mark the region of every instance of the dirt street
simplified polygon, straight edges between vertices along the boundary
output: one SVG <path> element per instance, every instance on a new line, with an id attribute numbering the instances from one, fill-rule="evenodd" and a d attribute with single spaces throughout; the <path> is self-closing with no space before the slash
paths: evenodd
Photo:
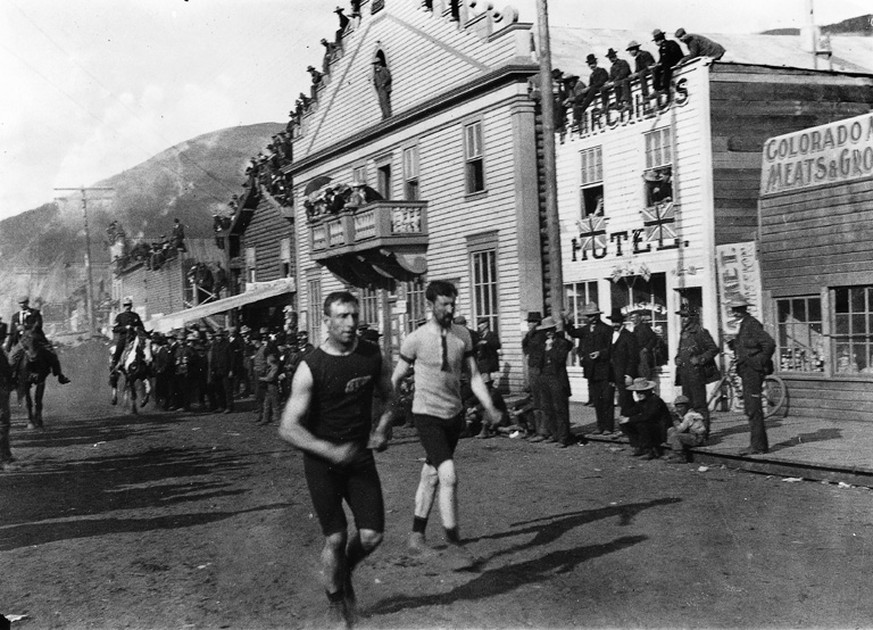
<path id="1" fill-rule="evenodd" d="M 602 444 L 561 449 L 517 439 L 462 440 L 457 456 L 461 485 L 461 534 L 479 561 L 472 570 L 454 571 L 440 559 L 424 562 L 404 553 L 422 452 L 412 431 L 399 428 L 389 450 L 377 456 L 386 496 L 387 528 L 384 544 L 354 575 L 364 628 L 765 627 L 868 627 L 873 616 L 868 587 L 873 561 L 870 490 L 807 482 L 787 483 L 780 478 L 632 458 L 624 447 Z M 148 407 L 136 417 L 108 405 L 108 391 L 81 375 L 68 390 L 49 384 L 45 432 L 26 432 L 20 409 L 13 417 L 13 451 L 22 463 L 21 472 L 0 474 L 0 614 L 26 616 L 11 627 L 26 630 L 48 628 L 317 628 L 326 605 L 319 577 L 320 533 L 302 477 L 301 457 L 277 438 L 276 427 L 257 427 L 245 411 L 229 415 L 159 413 Z M 436 511 L 427 530 L 432 544 L 443 540 Z"/>

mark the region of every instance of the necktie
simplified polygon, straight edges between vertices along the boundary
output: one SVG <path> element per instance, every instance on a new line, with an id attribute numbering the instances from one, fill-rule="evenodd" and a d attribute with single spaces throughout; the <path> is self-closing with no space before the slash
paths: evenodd
<path id="1" fill-rule="evenodd" d="M 447 333 L 447 329 L 442 329 L 441 332 L 442 356 L 442 360 L 441 371 L 446 372 L 451 372 L 448 360 Z"/>

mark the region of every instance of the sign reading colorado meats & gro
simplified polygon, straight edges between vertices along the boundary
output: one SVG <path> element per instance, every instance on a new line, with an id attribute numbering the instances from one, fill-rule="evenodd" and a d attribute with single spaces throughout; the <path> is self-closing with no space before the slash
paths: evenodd
<path id="1" fill-rule="evenodd" d="M 765 195 L 787 192 L 809 187 L 873 176 L 873 112 L 856 117 L 770 138 L 764 145 L 760 194 Z"/>

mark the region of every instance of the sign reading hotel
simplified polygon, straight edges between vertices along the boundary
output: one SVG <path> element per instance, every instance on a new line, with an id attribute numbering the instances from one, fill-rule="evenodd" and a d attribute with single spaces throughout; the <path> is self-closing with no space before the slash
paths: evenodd
<path id="1" fill-rule="evenodd" d="M 761 291 L 761 277 L 755 241 L 716 246 L 716 267 L 718 280 L 719 303 L 721 311 L 722 332 L 725 338 L 732 338 L 737 335 L 739 328 L 738 322 L 733 318 L 728 305 L 732 299 L 743 298 L 750 302 L 749 313 L 760 319 Z"/>
<path id="2" fill-rule="evenodd" d="M 860 116 L 771 138 L 764 144 L 761 186 L 760 192 L 762 196 L 793 191 L 813 186 L 850 181 L 855 179 L 873 176 L 873 112 Z"/>

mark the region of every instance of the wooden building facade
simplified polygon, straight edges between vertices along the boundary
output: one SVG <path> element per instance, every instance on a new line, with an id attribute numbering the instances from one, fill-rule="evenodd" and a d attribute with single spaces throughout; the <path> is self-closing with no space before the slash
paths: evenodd
<path id="1" fill-rule="evenodd" d="M 760 234 L 763 295 L 775 328 L 774 337 L 777 341 L 776 367 L 788 388 L 790 413 L 839 420 L 873 420 L 873 231 L 873 112 L 771 138 L 764 144 L 760 194 Z"/>
<path id="2" fill-rule="evenodd" d="M 451 279 L 459 289 L 458 310 L 472 328 L 478 318 L 487 318 L 503 343 L 501 385 L 512 389 L 522 386 L 521 340 L 526 311 L 543 309 L 543 278 L 535 104 L 527 95 L 527 79 L 538 71 L 531 55 L 531 24 L 519 23 L 510 9 L 501 13 L 485 7 L 477 14 L 465 3 L 433 1 L 431 10 L 416 0 L 363 1 L 361 18 L 347 28 L 294 133 L 294 161 L 285 171 L 293 177 L 300 318 L 315 341 L 322 339 L 322 299 L 331 291 L 351 287 L 362 299 L 362 321 L 382 332 L 385 351 L 396 352 L 403 337 L 425 316 L 424 286 L 432 279 Z M 384 90 L 384 66 L 391 73 L 390 94 Z M 344 207 L 333 204 L 339 194 L 346 194 Z"/>
<path id="3" fill-rule="evenodd" d="M 597 99 L 589 108 L 577 129 L 569 131 L 557 150 L 558 197 L 562 239 L 563 275 L 570 314 L 575 317 L 587 301 L 596 301 L 607 316 L 614 310 L 642 312 L 668 343 L 671 357 L 675 356 L 681 327 L 677 311 L 685 301 L 701 309 L 702 323 L 722 345 L 732 333 L 732 323 L 725 316 L 724 300 L 733 278 L 719 271 L 737 251 L 745 251 L 748 276 L 759 283 L 760 273 L 755 255 L 758 220 L 758 191 L 762 148 L 775 129 L 784 132 L 870 110 L 873 99 L 871 77 L 793 68 L 722 62 L 701 58 L 675 69 L 671 97 L 644 98 L 635 79 L 632 85 L 632 107 L 624 111 L 603 108 Z M 660 374 L 661 395 L 672 396 L 674 377 L 671 359 Z M 580 368 L 571 368 L 575 397 L 585 398 Z M 759 309 L 759 297 L 748 295 Z"/>

